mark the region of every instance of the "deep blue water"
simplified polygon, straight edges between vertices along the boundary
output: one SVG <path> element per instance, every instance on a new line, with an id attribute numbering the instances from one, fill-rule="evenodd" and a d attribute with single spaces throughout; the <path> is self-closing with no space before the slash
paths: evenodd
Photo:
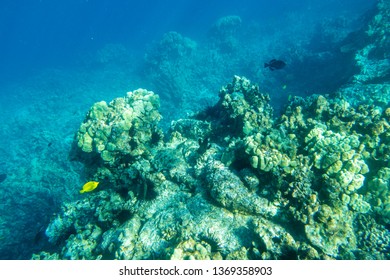
<path id="1" fill-rule="evenodd" d="M 81 55 L 95 50 L 108 43 L 120 43 L 128 45 L 135 51 L 142 52 L 146 45 L 159 38 L 164 33 L 172 30 L 194 38 L 201 37 L 208 28 L 220 17 L 228 15 L 238 15 L 247 21 L 253 20 L 261 24 L 274 24 L 282 28 L 287 14 L 296 13 L 308 20 L 321 16 L 360 14 L 372 6 L 375 0 L 339 1 L 332 0 L 324 1 L 303 0 L 299 1 L 280 0 L 270 1 L 243 0 L 239 1 L 193 0 L 176 1 L 172 0 L 160 1 L 147 0 L 143 1 L 93 0 L 71 0 L 67 1 L 55 0 L 35 0 L 21 1 L 3 0 L 0 5 L 0 37 L 1 41 L 0 52 L 0 66 L 1 80 L 6 81 L 10 78 L 17 77 L 25 73 L 30 73 L 36 69 L 48 66 L 61 66 L 75 60 Z"/>
<path id="2" fill-rule="evenodd" d="M 2 0 L 0 4 L 0 112 L 0 174 L 7 174 L 7 178 L 0 184 L 0 234 L 0 259 L 29 259 L 33 252 L 39 252 L 46 244 L 41 241 L 41 236 L 51 217 L 59 208 L 63 201 L 72 201 L 77 197 L 79 187 L 85 179 L 81 165 L 69 161 L 68 154 L 74 135 L 92 103 L 102 100 L 109 101 L 139 87 L 151 89 L 161 95 L 162 111 L 167 125 L 171 119 L 184 116 L 190 106 L 201 107 L 216 101 L 218 89 L 231 80 L 232 75 L 245 75 L 258 82 L 269 92 L 276 111 L 281 110 L 289 95 L 304 95 L 335 90 L 350 78 L 355 69 L 347 63 L 353 58 L 346 56 L 332 56 L 330 60 L 322 59 L 334 51 L 348 34 L 362 28 L 365 14 L 374 6 L 376 0 L 303 0 L 299 1 L 283 0 L 191 0 L 138 1 L 100 0 Z M 156 47 L 165 33 L 175 31 L 197 43 L 199 52 L 198 60 L 194 59 L 187 74 L 190 78 L 181 84 L 176 80 L 172 80 L 189 92 L 207 92 L 197 103 L 187 97 L 174 96 L 155 78 L 160 75 L 158 62 L 164 51 Z M 232 15 L 240 16 L 242 27 L 226 47 L 224 39 L 210 36 L 217 19 Z M 208 48 L 214 48 L 227 64 L 210 66 L 209 72 L 202 68 L 198 77 L 192 73 Z M 263 63 L 275 57 L 284 59 L 294 67 L 278 72 L 263 71 Z M 302 62 L 297 59 L 303 50 L 309 54 Z M 183 107 L 183 112 L 172 111 L 179 102 Z M 119 52 L 110 46 L 107 53 L 101 51 L 112 44 L 119 47 Z M 206 84 L 191 83 L 193 77 Z M 145 54 L 153 58 L 148 61 Z"/>

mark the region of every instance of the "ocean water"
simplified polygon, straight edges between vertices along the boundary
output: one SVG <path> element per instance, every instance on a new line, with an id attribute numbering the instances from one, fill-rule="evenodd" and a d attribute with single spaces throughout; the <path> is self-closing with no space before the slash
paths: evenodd
<path id="1" fill-rule="evenodd" d="M 389 8 L 385 1 L 363 0 L 313 0 L 291 1 L 284 0 L 196 1 L 45 0 L 17 1 L 3 0 L 0 5 L 0 220 L 0 259 L 57 258 L 63 259 L 130 258 L 190 258 L 184 249 L 193 242 L 201 244 L 210 252 L 194 258 L 308 258 L 329 258 L 344 259 L 389 258 L 390 180 L 388 159 L 389 131 L 389 85 L 388 22 L 385 13 Z M 149 147 L 150 156 L 131 156 L 131 167 L 125 168 L 122 162 L 82 157 L 82 151 L 69 155 L 77 142 L 76 136 L 81 124 L 91 118 L 90 109 L 95 102 L 111 101 L 139 88 L 150 90 L 159 96 L 161 119 L 152 135 L 159 135 L 158 145 Z M 269 105 L 263 107 L 272 125 L 265 124 L 242 134 L 243 128 L 231 128 L 240 121 L 217 122 L 223 118 L 220 88 L 230 83 L 236 75 L 248 79 L 259 86 L 259 92 L 269 96 Z M 254 139 L 257 131 L 265 136 L 279 129 L 298 136 L 287 144 L 279 139 L 273 148 L 293 160 L 297 153 L 307 158 L 311 181 L 306 183 L 307 195 L 298 196 L 286 186 L 300 190 L 294 178 L 305 168 L 295 172 L 281 167 L 259 168 L 250 160 L 256 157 L 240 145 Z M 317 132 L 320 126 L 328 140 L 348 145 L 357 156 L 344 156 L 340 168 L 331 171 L 312 158 L 325 156 L 322 150 L 339 155 L 351 151 L 320 146 L 322 134 L 313 140 L 308 135 L 311 128 Z M 278 214 L 250 210 L 243 202 L 226 202 L 220 196 L 233 197 L 227 190 L 238 182 L 262 204 L 264 198 L 276 207 Z M 211 128 L 212 135 L 205 138 L 206 128 L 192 138 L 170 123 L 193 117 L 217 127 L 226 125 L 225 132 Z M 169 136 L 172 131 L 181 132 L 188 153 L 214 151 L 213 160 L 174 154 L 176 139 Z M 211 163 L 219 160 L 228 173 L 219 175 L 227 180 L 226 194 L 218 196 L 213 184 L 219 182 L 212 176 L 218 168 Z M 318 110 L 301 118 L 306 124 L 286 126 L 282 115 L 294 120 L 297 106 L 311 112 L 309 104 L 317 104 Z M 178 194 L 177 199 L 188 211 L 184 213 L 171 210 L 173 202 L 162 199 L 172 191 Z M 102 184 L 95 191 L 83 196 L 78 192 L 85 182 L 102 179 Z M 347 184 L 344 191 L 337 188 L 345 177 L 343 171 L 353 177 L 348 182 L 363 181 L 356 189 Z M 282 60 L 287 66 L 272 71 L 264 65 L 273 59 Z M 233 231 L 224 233 L 229 237 L 222 241 L 219 232 L 228 231 L 229 214 L 242 221 L 231 225 Z M 328 221 L 348 230 L 335 239 Z M 111 215 L 105 213 L 98 201 L 110 201 Z M 195 231 L 190 224 L 200 218 L 203 231 Z M 140 126 L 141 135 L 148 135 L 149 124 L 146 120 Z M 176 233 L 162 230 L 165 219 L 167 225 L 175 224 Z M 133 253 L 121 252 L 119 248 L 131 242 Z M 329 105 L 319 106 L 318 95 L 325 96 Z M 348 219 L 341 220 L 339 212 L 349 210 Z M 138 163 L 140 176 L 129 175 Z M 161 175 L 167 179 L 164 184 L 152 179 Z M 162 233 L 158 237 L 146 234 L 154 229 Z M 354 135 L 360 135 L 357 147 L 352 144 Z M 148 248 L 156 245 L 153 251 L 140 252 L 140 247 Z M 234 153 L 234 159 L 224 162 L 225 155 Z M 349 167 L 355 158 L 358 171 Z M 197 215 L 192 212 L 202 205 L 206 205 Z M 111 172 L 113 177 L 103 175 L 103 168 Z M 361 229 L 361 224 L 371 224 L 371 229 Z M 249 105 L 258 115 L 257 103 Z M 208 221 L 207 211 L 217 215 Z M 239 251 L 245 246 L 249 251 L 240 255 Z M 270 238 L 269 231 L 281 234 Z M 340 103 L 345 105 L 345 112 L 340 112 Z M 294 225 L 288 225 L 287 219 L 294 219 Z M 346 125 L 335 126 L 336 119 Z M 365 109 L 357 109 L 363 105 L 372 106 Z M 372 122 L 365 126 L 365 118 Z M 167 208 L 156 208 L 156 203 Z M 225 217 L 222 210 L 230 213 Z"/>

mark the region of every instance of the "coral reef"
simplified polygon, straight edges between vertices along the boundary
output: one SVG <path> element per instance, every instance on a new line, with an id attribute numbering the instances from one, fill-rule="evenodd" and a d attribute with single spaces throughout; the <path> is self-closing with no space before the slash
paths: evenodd
<path id="1" fill-rule="evenodd" d="M 279 120 L 272 119 L 272 109 L 268 103 L 269 98 L 247 79 L 236 76 L 230 84 L 220 90 L 220 101 L 215 106 L 211 115 L 200 114 L 201 119 L 179 120 L 172 124 L 169 138 L 152 143 L 152 134 L 158 131 L 157 95 L 144 90 L 138 90 L 110 103 L 99 102 L 93 105 L 76 136 L 73 157 L 84 162 L 91 178 L 105 183 L 104 187 L 76 202 L 67 204 L 45 231 L 51 243 L 62 244 L 57 257 L 69 259 L 324 259 L 332 258 L 341 259 L 389 259 L 390 232 L 384 227 L 389 223 L 388 210 L 388 167 L 377 138 L 386 135 L 388 127 L 385 113 L 377 114 L 366 107 L 353 108 L 346 101 L 317 96 L 307 99 L 295 99 Z M 108 145 L 116 147 L 109 150 L 115 155 L 107 159 L 103 154 Z M 52 254 L 41 253 L 33 258 L 53 258 Z M 384 244 L 372 249 L 370 243 Z M 371 226 L 365 226 L 364 219 L 369 219 Z M 378 160 L 385 165 L 379 168 Z"/>
<path id="2" fill-rule="evenodd" d="M 219 101 L 193 116 L 174 121 L 164 136 L 160 128 L 159 97 L 151 91 L 140 89 L 107 103 L 103 101 L 94 104 L 76 134 L 71 152 L 71 158 L 84 163 L 87 179 L 101 183 L 96 190 L 85 194 L 77 200 L 67 203 L 51 221 L 45 232 L 48 239 L 57 250 L 34 254 L 33 259 L 228 259 L 390 259 L 390 168 L 389 164 L 390 138 L 390 110 L 389 106 L 387 41 L 381 39 L 387 32 L 389 1 L 379 1 L 377 15 L 372 18 L 367 31 L 368 45 L 344 47 L 338 56 L 355 51 L 354 61 L 361 71 L 338 92 L 307 97 L 291 97 L 287 106 L 280 116 L 274 116 L 269 96 L 246 78 L 237 76 L 219 91 Z M 154 75 L 162 75 L 162 95 L 181 102 L 190 96 L 180 91 L 194 72 L 178 75 L 187 66 L 194 67 L 187 58 L 199 55 L 197 44 L 173 31 L 165 35 L 156 51 L 151 51 L 147 58 Z M 227 58 L 237 45 L 241 21 L 240 17 L 230 16 L 218 21 L 211 32 L 215 38 L 209 42 L 224 52 L 220 57 Z M 348 40 L 346 33 L 333 41 Z"/>

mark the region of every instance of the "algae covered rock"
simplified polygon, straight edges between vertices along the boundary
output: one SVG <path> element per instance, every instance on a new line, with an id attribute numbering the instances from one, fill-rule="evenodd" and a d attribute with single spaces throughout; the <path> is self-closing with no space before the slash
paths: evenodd
<path id="1" fill-rule="evenodd" d="M 267 217 L 274 217 L 277 213 L 278 209 L 266 199 L 256 195 L 248 190 L 240 179 L 240 178 L 230 171 L 220 162 L 211 162 L 207 165 L 206 174 L 206 181 L 210 189 L 210 193 L 213 198 L 223 206 L 231 210 L 246 212 L 253 214 L 263 215 Z"/>

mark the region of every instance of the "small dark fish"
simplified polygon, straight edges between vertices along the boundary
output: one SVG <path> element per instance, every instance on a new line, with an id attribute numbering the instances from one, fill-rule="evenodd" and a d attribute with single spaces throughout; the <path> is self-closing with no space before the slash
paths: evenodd
<path id="1" fill-rule="evenodd" d="M 272 71 L 274 71 L 276 69 L 278 70 L 283 68 L 287 65 L 286 64 L 284 61 L 280 60 L 273 59 L 268 62 L 269 63 L 264 63 L 264 68 L 270 67 L 268 68 Z"/>
<path id="2" fill-rule="evenodd" d="M 49 148 L 52 144 L 52 142 L 49 142 L 48 145 Z"/>
<path id="3" fill-rule="evenodd" d="M 0 183 L 4 181 L 7 177 L 7 174 L 0 174 Z"/>

